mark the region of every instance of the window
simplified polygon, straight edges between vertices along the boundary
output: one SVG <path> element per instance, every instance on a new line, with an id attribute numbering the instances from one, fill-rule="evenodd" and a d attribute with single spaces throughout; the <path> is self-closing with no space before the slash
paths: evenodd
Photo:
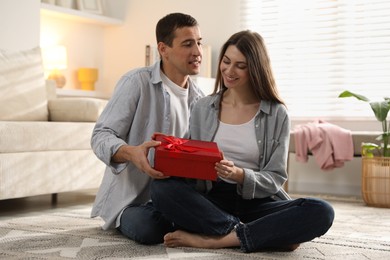
<path id="1" fill-rule="evenodd" d="M 250 29 L 261 34 L 266 42 L 278 87 L 284 99 L 293 118 L 316 118 L 331 119 L 368 117 L 373 118 L 373 114 L 368 104 L 353 98 L 339 99 L 338 94 L 347 89 L 366 96 L 373 100 L 382 100 L 385 95 L 390 96 L 390 1 L 382 0 L 242 0 L 242 29 Z"/>

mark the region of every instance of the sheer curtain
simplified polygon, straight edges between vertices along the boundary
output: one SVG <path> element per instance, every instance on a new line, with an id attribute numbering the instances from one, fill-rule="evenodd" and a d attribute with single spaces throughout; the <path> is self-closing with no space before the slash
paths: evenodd
<path id="1" fill-rule="evenodd" d="M 338 99 L 338 94 L 345 90 L 353 91 L 366 96 L 373 100 L 382 100 L 384 96 L 390 96 L 390 1 L 385 0 L 241 0 L 241 13 L 242 29 L 250 29 L 256 31 L 262 35 L 267 45 L 277 83 L 282 96 L 286 102 L 291 116 L 295 118 L 316 118 L 333 119 L 374 117 L 371 109 L 367 103 L 350 98 Z"/>

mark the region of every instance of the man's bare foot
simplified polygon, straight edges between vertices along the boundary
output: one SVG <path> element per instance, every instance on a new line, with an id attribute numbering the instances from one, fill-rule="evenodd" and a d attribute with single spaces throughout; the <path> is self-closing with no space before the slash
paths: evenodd
<path id="1" fill-rule="evenodd" d="M 197 234 L 195 234 L 180 230 L 171 233 L 167 233 L 164 237 L 164 244 L 168 247 L 179 247 L 183 246 L 184 247 L 205 248 L 212 249 L 229 247 L 240 246 L 239 241 L 234 231 L 228 235 L 222 236 L 208 236 Z"/>

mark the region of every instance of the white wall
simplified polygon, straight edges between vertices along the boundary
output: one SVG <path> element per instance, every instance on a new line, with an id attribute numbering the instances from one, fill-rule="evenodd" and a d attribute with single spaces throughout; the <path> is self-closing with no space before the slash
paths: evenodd
<path id="1" fill-rule="evenodd" d="M 19 50 L 32 48 L 39 45 L 39 12 L 35 12 L 31 10 L 39 10 L 40 2 L 39 0 L 0 0 L 0 35 L 1 39 L 0 44 L 0 49 L 11 50 Z"/>

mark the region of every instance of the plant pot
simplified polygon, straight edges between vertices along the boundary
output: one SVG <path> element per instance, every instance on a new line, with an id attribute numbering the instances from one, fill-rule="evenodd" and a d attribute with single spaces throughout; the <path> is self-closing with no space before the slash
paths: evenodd
<path id="1" fill-rule="evenodd" d="M 390 208 L 390 157 L 374 157 L 370 158 L 366 157 L 362 157 L 362 194 L 364 202 L 369 206 L 382 207 Z"/>

